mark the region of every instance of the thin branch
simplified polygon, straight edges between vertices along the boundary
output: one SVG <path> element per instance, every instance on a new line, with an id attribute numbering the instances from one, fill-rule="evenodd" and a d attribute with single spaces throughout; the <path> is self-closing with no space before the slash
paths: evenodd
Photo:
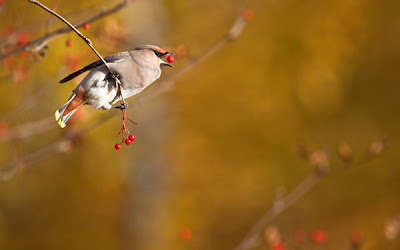
<path id="1" fill-rule="evenodd" d="M 283 198 L 277 201 L 271 208 L 267 210 L 264 214 L 253 226 L 250 230 L 241 241 L 233 250 L 245 250 L 254 248 L 260 235 L 266 227 L 278 215 L 284 211 L 288 208 L 303 196 L 313 187 L 318 183 L 322 176 L 318 171 L 314 171 L 313 173 L 308 176 L 288 194 Z"/>
<path id="2" fill-rule="evenodd" d="M 154 96 L 170 90 L 170 89 L 174 84 L 177 80 L 200 64 L 216 54 L 221 50 L 226 47 L 226 45 L 235 40 L 241 35 L 248 22 L 245 19 L 241 13 L 239 13 L 229 30 L 229 31 L 213 44 L 197 56 L 193 57 L 178 70 L 175 71 L 162 79 L 163 84 L 158 84 L 159 86 L 151 92 L 147 92 L 143 93 L 135 98 L 135 101 L 145 99 L 149 97 L 149 95 Z"/>
<path id="3" fill-rule="evenodd" d="M 213 56 L 226 46 L 229 43 L 235 40 L 242 32 L 247 22 L 244 20 L 242 14 L 238 15 L 227 33 L 224 35 L 212 45 L 204 50 L 199 56 L 196 56 L 191 59 L 181 67 L 175 70 L 170 74 L 162 79 L 159 80 L 156 88 L 151 89 L 151 91 L 145 91 L 139 95 L 135 96 L 133 100 L 135 102 L 139 102 L 146 99 L 152 96 L 157 96 L 165 92 L 169 91 L 176 81 L 184 75 L 194 69 L 198 65 Z M 50 122 L 50 118 L 54 120 L 53 116 L 38 121 L 30 122 L 25 124 L 9 130 L 10 135 L 8 135 L 2 138 L 4 140 L 10 140 L 16 138 L 16 136 L 21 139 L 40 133 L 46 132 L 48 128 L 49 129 L 56 127 L 46 123 L 46 122 Z M 18 131 L 21 131 L 22 128 L 28 128 L 33 126 L 33 129 L 29 129 L 29 134 L 28 132 L 20 134 Z M 42 128 L 38 126 L 34 126 L 39 122 L 43 121 L 46 126 Z M 114 113 L 115 117 L 118 113 Z"/>
<path id="4" fill-rule="evenodd" d="M 53 128 L 58 127 L 58 125 L 54 120 L 54 116 L 50 116 L 52 117 L 48 117 L 32 122 L 21 125 L 12 129 L 5 135 L 4 136 L 0 136 L 0 141 L 8 141 L 16 139 L 21 139 L 45 132 Z"/>
<path id="5" fill-rule="evenodd" d="M 240 36 L 247 22 L 240 13 L 227 33 L 215 43 L 206 49 L 196 57 L 193 58 L 181 68 L 177 69 L 167 77 L 158 82 L 158 87 L 141 94 L 133 99 L 133 101 L 138 102 L 150 97 L 158 95 L 169 90 L 174 83 L 185 74 L 207 59 L 213 56 L 228 44 Z M 23 167 L 36 162 L 36 161 L 54 154 L 38 153 L 36 152 L 42 152 L 43 149 L 38 149 L 37 151 L 30 153 L 36 157 L 25 156 L 16 161 L 10 162 L 0 166 L 0 179 L 7 180 L 13 177 L 20 165 L 21 160 L 24 162 Z M 99 118 L 81 131 L 87 131 L 94 128 L 103 123 L 107 120 L 117 115 L 117 113 L 110 113 Z M 62 152 L 57 148 L 66 138 L 61 138 L 54 143 L 46 147 L 53 152 Z M 45 131 L 39 129 L 35 131 L 31 131 L 30 136 L 37 133 L 43 132 Z M 28 127 L 30 123 L 23 125 Z M 47 117 L 43 121 L 47 122 Z"/>
<path id="6" fill-rule="evenodd" d="M 91 41 L 85 36 L 82 33 L 63 17 L 43 4 L 36 0 L 27 0 L 31 3 L 33 3 L 37 5 L 45 10 L 58 18 L 70 27 L 80 38 L 84 40 L 87 44 L 93 51 L 98 57 L 105 65 L 110 72 L 111 74 L 112 72 L 108 65 L 104 59 L 93 46 Z"/>
<path id="7" fill-rule="evenodd" d="M 52 20 L 52 16 L 50 16 L 47 21 L 46 24 L 45 31 L 45 35 L 49 33 Z M 56 0 L 53 6 L 53 9 L 56 11 L 58 7 L 59 3 L 59 0 Z"/>
<path id="8" fill-rule="evenodd" d="M 33 52 L 41 50 L 45 46 L 52 40 L 61 35 L 73 31 L 68 27 L 63 27 L 48 33 L 43 36 L 36 39 L 32 41 L 25 45 L 13 50 L 0 54 L 0 60 L 5 58 L 19 53 L 25 51 L 29 51 Z M 119 11 L 129 5 L 130 0 L 123 0 L 123 1 L 108 9 L 104 9 L 98 13 L 85 19 L 73 24 L 77 29 L 81 27 L 86 23 L 90 23 L 95 21 L 103 17 L 114 13 Z"/>
<path id="9" fill-rule="evenodd" d="M 59 153 L 68 151 L 74 147 L 74 142 L 78 140 L 85 134 L 92 129 L 98 126 L 108 120 L 114 117 L 114 114 L 110 114 L 103 116 L 101 120 L 99 118 L 84 128 L 79 130 L 71 130 L 63 137 L 50 144 L 43 147 L 26 155 L 4 165 L 0 169 L 0 181 L 6 181 L 12 179 L 14 176 L 28 165 L 32 164 L 46 157 L 55 153 Z M 54 125 L 54 118 L 52 118 L 52 122 Z"/>
<path id="10" fill-rule="evenodd" d="M 315 170 L 301 182 L 290 192 L 286 195 L 276 200 L 272 207 L 269 208 L 264 214 L 252 227 L 240 242 L 233 250 L 247 250 L 256 247 L 261 234 L 270 223 L 280 214 L 287 209 L 312 189 L 330 170 L 329 161 L 326 157 L 325 152 L 317 150 L 313 152 L 301 145 L 300 150 L 300 156 L 305 159 L 311 164 L 315 166 Z M 359 157 L 358 161 L 352 161 L 350 165 L 357 166 L 366 163 L 382 155 L 383 152 L 386 148 L 389 142 L 389 138 L 385 137 L 385 138 L 378 140 L 372 142 L 365 153 Z M 345 155 L 338 153 L 342 161 L 346 163 L 345 167 L 349 167 L 349 165 L 347 151 Z"/>
<path id="11" fill-rule="evenodd" d="M 58 18 L 62 21 L 74 31 L 80 38 L 86 42 L 86 43 L 104 64 L 110 73 L 111 77 L 115 80 L 115 86 L 117 90 L 117 98 L 118 96 L 123 107 L 127 107 L 127 105 L 124 98 L 122 94 L 122 85 L 119 79 L 118 78 L 111 69 L 105 60 L 94 47 L 89 39 L 85 36 L 82 33 L 63 17 L 43 4 L 36 0 L 27 0 L 31 3 L 33 3 L 37 5 Z M 123 113 L 123 120 L 125 123 L 126 115 L 126 110 L 124 110 Z"/>

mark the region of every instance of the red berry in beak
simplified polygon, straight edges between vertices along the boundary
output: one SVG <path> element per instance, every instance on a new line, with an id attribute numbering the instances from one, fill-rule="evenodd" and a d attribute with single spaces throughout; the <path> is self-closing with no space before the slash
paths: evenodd
<path id="1" fill-rule="evenodd" d="M 167 57 L 167 61 L 170 63 L 174 62 L 174 57 L 170 55 L 170 56 Z"/>
<path id="2" fill-rule="evenodd" d="M 116 150 L 120 150 L 121 149 L 121 145 L 120 144 L 116 144 L 115 147 Z"/>
<path id="3" fill-rule="evenodd" d="M 125 144 L 130 145 L 131 143 L 131 142 L 128 137 L 125 141 Z"/>
<path id="4" fill-rule="evenodd" d="M 128 138 L 130 141 L 134 141 L 135 140 L 135 136 L 132 134 L 131 135 L 130 134 Z"/>

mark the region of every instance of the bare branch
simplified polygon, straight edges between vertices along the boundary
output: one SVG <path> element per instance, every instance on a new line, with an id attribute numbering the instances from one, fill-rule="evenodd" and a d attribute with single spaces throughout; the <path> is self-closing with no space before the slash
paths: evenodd
<path id="1" fill-rule="evenodd" d="M 247 250 L 255 247 L 262 232 L 277 216 L 287 209 L 312 189 L 329 171 L 329 161 L 326 157 L 326 153 L 324 151 L 318 150 L 311 151 L 302 144 L 301 144 L 298 152 L 300 157 L 308 161 L 316 169 L 301 182 L 290 192 L 286 195 L 276 200 L 272 207 L 267 210 L 264 214 L 252 227 L 240 242 L 233 250 Z M 388 138 L 384 138 L 382 139 L 373 141 L 368 147 L 366 154 L 360 156 L 359 160 L 351 162 L 353 166 L 360 165 L 380 156 L 386 147 L 388 142 Z M 342 158 L 343 155 L 339 155 L 343 161 L 347 163 L 347 158 Z M 346 149 L 346 154 L 352 150 L 350 149 Z"/>
<path id="2" fill-rule="evenodd" d="M 27 0 L 31 3 L 33 3 L 37 5 L 45 10 L 58 18 L 70 27 L 80 38 L 84 40 L 87 44 L 93 51 L 98 57 L 106 66 L 108 70 L 109 70 L 111 74 L 112 72 L 108 65 L 104 59 L 93 46 L 91 41 L 85 36 L 76 28 L 73 25 L 60 15 L 46 6 L 40 3 L 39 1 L 35 0 Z"/>
<path id="3" fill-rule="evenodd" d="M 45 34 L 45 35 L 34 40 L 25 45 L 13 50 L 0 54 L 0 60 L 5 58 L 19 53 L 25 51 L 35 52 L 41 50 L 45 46 L 52 40 L 63 34 L 73 31 L 68 27 L 63 27 L 56 30 Z M 108 9 L 104 9 L 98 13 L 85 19 L 73 24 L 77 29 L 81 27 L 86 23 L 90 23 L 95 21 L 101 18 L 119 11 L 127 6 L 130 2 L 130 0 L 123 0 L 123 1 Z"/>
<path id="4" fill-rule="evenodd" d="M 47 131 L 58 126 L 54 121 L 54 117 L 52 115 L 51 117 L 47 117 L 43 119 L 28 123 L 19 126 L 12 129 L 5 135 L 0 137 L 0 141 L 7 141 L 17 139 L 22 139 L 37 134 Z"/>
<path id="5" fill-rule="evenodd" d="M 227 33 L 215 43 L 206 49 L 198 56 L 193 58 L 182 67 L 176 70 L 167 77 L 159 81 L 158 87 L 144 93 L 136 97 L 133 101 L 138 102 L 150 97 L 158 95 L 169 90 L 178 79 L 188 72 L 193 69 L 199 64 L 213 56 L 228 44 L 236 39 L 241 33 L 245 27 L 246 21 L 240 13 Z M 10 162 L 0 167 L 0 179 L 7 180 L 13 177 L 15 173 L 17 173 L 16 169 L 20 169 L 22 160 L 24 167 L 37 161 L 47 156 L 53 155 L 55 154 L 47 154 L 45 150 L 50 150 L 53 152 L 64 152 L 58 148 L 60 144 L 65 141 L 65 138 L 61 138 L 52 144 L 43 148 L 41 148 L 34 152 L 16 161 Z M 108 113 L 108 114 L 99 118 L 94 122 L 90 124 L 85 128 L 76 133 L 79 134 L 94 128 L 103 123 L 107 120 L 117 115 L 119 113 Z M 28 134 L 22 136 L 27 136 L 46 131 L 44 130 L 38 129 L 32 131 Z M 19 126 L 16 131 L 11 130 L 10 134 L 16 134 L 18 130 L 21 130 L 25 127 Z M 232 35 L 232 30 L 236 30 L 240 26 L 240 32 L 236 32 L 234 37 Z M 42 120 L 46 124 L 50 118 L 46 118 Z M 31 123 L 22 126 L 29 127 Z M 19 138 L 21 138 L 20 134 Z"/>
<path id="6" fill-rule="evenodd" d="M 297 186 L 287 195 L 283 198 L 277 201 L 271 208 L 267 210 L 264 214 L 253 226 L 234 250 L 246 250 L 255 247 L 255 246 L 260 235 L 269 223 L 270 224 L 273 219 L 288 208 L 305 194 L 313 187 L 318 183 L 322 176 L 318 171 L 314 171 L 313 173 L 308 176 Z"/>

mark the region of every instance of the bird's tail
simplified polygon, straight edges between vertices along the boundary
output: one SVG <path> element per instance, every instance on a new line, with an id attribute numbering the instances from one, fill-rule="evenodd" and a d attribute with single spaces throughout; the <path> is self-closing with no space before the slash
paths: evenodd
<path id="1" fill-rule="evenodd" d="M 75 90 L 69 99 L 66 104 L 65 104 L 59 109 L 55 112 L 55 118 L 62 129 L 65 127 L 68 121 L 79 108 L 80 107 L 86 103 L 83 97 L 84 97 L 84 91 L 82 87 L 79 87 L 77 91 L 75 93 Z"/>

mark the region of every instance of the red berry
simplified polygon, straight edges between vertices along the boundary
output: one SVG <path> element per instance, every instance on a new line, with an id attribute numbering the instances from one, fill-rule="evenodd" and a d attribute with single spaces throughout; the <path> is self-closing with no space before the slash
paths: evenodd
<path id="1" fill-rule="evenodd" d="M 23 46 L 27 45 L 30 41 L 30 35 L 28 31 L 24 30 L 20 32 L 19 32 L 17 36 L 17 40 L 19 45 L 22 46 Z"/>
<path id="2" fill-rule="evenodd" d="M 174 57 L 170 55 L 170 56 L 167 57 L 167 61 L 171 63 L 174 62 Z"/>
<path id="3" fill-rule="evenodd" d="M 90 24 L 89 23 L 85 23 L 83 26 L 84 29 L 87 30 L 90 28 Z"/>
<path id="4" fill-rule="evenodd" d="M 125 144 L 130 145 L 131 143 L 131 142 L 128 137 L 125 141 Z"/>
<path id="5" fill-rule="evenodd" d="M 66 46 L 69 47 L 73 46 L 72 45 L 72 40 L 68 39 L 66 42 Z"/>
<path id="6" fill-rule="evenodd" d="M 323 230 L 317 229 L 319 230 L 314 230 L 311 235 L 311 238 L 313 242 L 318 243 L 323 243 L 327 241 L 328 235 L 327 237 L 327 232 Z"/>
<path id="7" fill-rule="evenodd" d="M 135 136 L 132 134 L 131 135 L 130 134 L 128 138 L 130 141 L 134 141 L 135 140 Z"/>
<path id="8" fill-rule="evenodd" d="M 0 122 L 0 136 L 3 136 L 7 134 L 8 132 L 8 127 L 7 123 L 3 122 Z"/>
<path id="9" fill-rule="evenodd" d="M 351 237 L 350 238 L 352 243 L 361 243 L 362 239 L 363 239 L 363 235 L 362 232 L 358 231 L 359 230 L 355 230 L 351 233 Z"/>
<path id="10" fill-rule="evenodd" d="M 272 246 L 272 250 L 285 250 L 286 248 L 284 243 L 283 242 L 279 242 L 277 243 Z"/>
<path id="11" fill-rule="evenodd" d="M 121 148 L 121 144 L 115 144 L 115 148 L 116 150 L 120 150 Z"/>
<path id="12" fill-rule="evenodd" d="M 245 21 L 251 21 L 249 20 L 253 19 L 254 15 L 252 11 L 247 9 L 246 11 L 245 9 L 242 13 L 242 17 L 243 17 Z"/>
<path id="13" fill-rule="evenodd" d="M 180 238 L 185 241 L 187 241 L 191 239 L 192 237 L 192 231 L 188 228 L 183 228 L 179 233 Z"/>

